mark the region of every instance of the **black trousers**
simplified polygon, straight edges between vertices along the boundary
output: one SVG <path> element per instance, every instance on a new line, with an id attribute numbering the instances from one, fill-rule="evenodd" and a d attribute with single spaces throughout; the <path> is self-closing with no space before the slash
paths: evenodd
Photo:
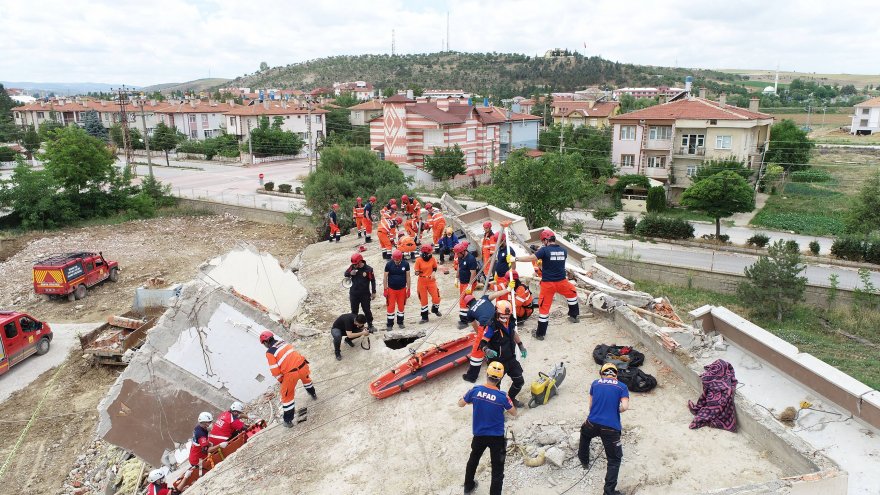
<path id="1" fill-rule="evenodd" d="M 350 299 L 351 313 L 356 315 L 361 311 L 366 317 L 368 326 L 372 326 L 373 320 L 373 315 L 370 307 L 371 301 L 371 295 L 367 293 L 362 294 L 350 293 Z"/>
<path id="2" fill-rule="evenodd" d="M 506 440 L 504 436 L 474 436 L 471 445 L 471 453 L 467 463 L 465 477 L 464 487 L 466 491 L 474 489 L 475 483 L 474 478 L 479 461 L 487 447 L 490 451 L 491 469 L 491 483 L 489 491 L 490 495 L 501 495 L 504 475 L 504 466 L 506 455 Z"/>
<path id="3" fill-rule="evenodd" d="M 617 486 L 619 469 L 621 464 L 623 455 L 621 441 L 621 431 L 604 426 L 592 423 L 587 420 L 583 423 L 580 433 L 580 439 L 578 451 L 578 458 L 584 466 L 589 466 L 589 448 L 591 440 L 597 436 L 601 438 L 605 452 L 607 461 L 607 467 L 603 495 L 614 495 Z"/>
<path id="4" fill-rule="evenodd" d="M 454 256 L 450 248 L 439 248 L 438 246 L 437 252 L 439 253 L 440 257 L 440 262 L 443 263 L 445 262 L 445 256 L 449 256 L 449 259 L 452 260 Z"/>
<path id="5" fill-rule="evenodd" d="M 500 362 L 504 366 L 505 376 L 509 377 L 512 382 L 510 387 L 508 390 L 508 396 L 512 399 L 518 395 L 524 386 L 525 381 L 523 377 L 523 370 L 519 361 L 515 358 L 505 360 L 501 360 L 497 359 L 490 359 L 489 362 L 496 361 Z"/>

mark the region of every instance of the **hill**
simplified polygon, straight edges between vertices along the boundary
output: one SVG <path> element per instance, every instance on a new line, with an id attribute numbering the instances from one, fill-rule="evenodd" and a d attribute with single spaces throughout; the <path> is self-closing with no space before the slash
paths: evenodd
<path id="1" fill-rule="evenodd" d="M 16 88 L 23 89 L 34 92 L 49 93 L 53 93 L 66 96 L 83 95 L 92 92 L 112 92 L 113 89 L 121 87 L 123 84 L 112 84 L 88 82 L 57 83 L 55 82 L 24 82 L 0 81 L 7 88 Z M 136 86 L 130 86 L 126 85 L 127 88 L 136 89 L 140 89 Z"/>
<path id="2" fill-rule="evenodd" d="M 800 79 L 803 81 L 814 81 L 819 84 L 827 84 L 832 85 L 836 84 L 840 86 L 851 84 L 860 89 L 870 84 L 876 87 L 880 86 L 880 75 L 860 74 L 831 74 L 790 71 L 779 71 L 779 78 L 780 84 L 784 83 L 786 85 L 795 79 Z M 772 84 L 775 79 L 776 70 L 728 69 L 719 69 L 718 72 L 745 77 L 752 81 Z M 759 86 L 764 86 L 767 84 L 762 84 Z"/>
<path id="3" fill-rule="evenodd" d="M 336 56 L 271 68 L 234 79 L 232 85 L 252 88 L 271 87 L 309 89 L 330 85 L 334 82 L 364 80 L 381 89 L 414 87 L 445 89 L 462 89 L 484 95 L 502 98 L 548 91 L 572 91 L 592 85 L 657 85 L 682 86 L 685 76 L 692 75 L 698 84 L 702 80 L 733 83 L 743 80 L 739 76 L 715 71 L 635 65 L 615 62 L 598 57 L 586 57 L 580 54 L 547 58 L 511 53 L 473 53 L 444 52 L 427 54 Z"/>
<path id="4" fill-rule="evenodd" d="M 152 92 L 159 91 L 163 93 L 171 93 L 177 91 L 187 92 L 191 90 L 197 92 L 212 89 L 224 85 L 230 81 L 230 79 L 222 78 L 204 78 L 181 83 L 167 83 L 148 86 L 141 89 L 145 92 Z"/>

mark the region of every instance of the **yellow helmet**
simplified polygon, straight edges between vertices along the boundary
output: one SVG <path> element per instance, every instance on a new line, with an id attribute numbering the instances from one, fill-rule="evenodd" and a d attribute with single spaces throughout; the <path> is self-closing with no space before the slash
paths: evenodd
<path id="1" fill-rule="evenodd" d="M 453 233 L 453 229 L 452 227 L 448 227 L 445 229 L 445 233 L 448 235 L 451 235 Z"/>
<path id="2" fill-rule="evenodd" d="M 614 372 L 615 377 L 618 373 L 618 369 L 615 364 L 611 363 L 605 363 L 601 368 L 600 374 L 605 375 L 609 370 Z"/>
<path id="3" fill-rule="evenodd" d="M 494 361 L 489 363 L 486 373 L 487 373 L 487 376 L 496 378 L 501 379 L 504 374 L 504 366 L 500 362 Z"/>

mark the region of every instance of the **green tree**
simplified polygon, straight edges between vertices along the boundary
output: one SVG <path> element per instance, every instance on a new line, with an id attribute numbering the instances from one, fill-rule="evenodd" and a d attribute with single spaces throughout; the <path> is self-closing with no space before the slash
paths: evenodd
<path id="1" fill-rule="evenodd" d="M 0 146 L 0 162 L 14 162 L 19 155 L 16 151 L 9 147 L 5 146 Z"/>
<path id="2" fill-rule="evenodd" d="M 655 186 L 648 189 L 646 204 L 646 212 L 657 213 L 663 212 L 666 208 L 666 192 L 664 186 Z"/>
<path id="3" fill-rule="evenodd" d="M 269 67 L 266 61 L 260 63 L 259 70 L 260 72 L 268 70 Z"/>
<path id="4" fill-rule="evenodd" d="M 27 152 L 27 156 L 28 160 L 32 160 L 34 156 L 40 149 L 42 142 L 41 136 L 34 127 L 33 125 L 30 125 L 22 137 L 21 143 Z"/>
<path id="5" fill-rule="evenodd" d="M 847 233 L 854 234 L 870 234 L 880 230 L 880 172 L 875 172 L 865 181 L 847 213 L 845 223 L 845 229 Z"/>
<path id="6" fill-rule="evenodd" d="M 85 113 L 83 120 L 83 127 L 89 135 L 106 142 L 108 138 L 108 132 L 101 121 L 100 117 L 96 111 L 90 111 Z"/>
<path id="7" fill-rule="evenodd" d="M 264 156 L 297 155 L 305 145 L 305 142 L 297 135 L 289 131 L 282 130 L 283 120 L 280 116 L 276 116 L 270 125 L 268 117 L 261 117 L 257 128 L 252 130 L 250 134 L 251 146 L 254 155 Z M 242 143 L 242 150 L 248 150 L 248 142 Z"/>
<path id="8" fill-rule="evenodd" d="M 692 183 L 698 182 L 722 171 L 729 170 L 736 173 L 745 179 L 749 179 L 754 172 L 746 167 L 744 162 L 732 157 L 721 159 L 712 159 L 703 161 L 691 178 Z"/>
<path id="9" fill-rule="evenodd" d="M 114 167 L 115 158 L 104 142 L 89 135 L 85 130 L 75 126 L 68 126 L 56 132 L 56 139 L 46 143 L 46 149 L 43 154 L 44 168 L 57 183 L 71 196 L 76 196 L 87 191 L 99 191 L 113 179 L 116 171 Z"/>
<path id="10" fill-rule="evenodd" d="M 457 143 L 454 147 L 450 147 L 444 148 L 434 147 L 433 152 L 433 156 L 426 156 L 424 167 L 435 179 L 441 181 L 450 179 L 460 174 L 464 174 L 466 170 L 465 155 Z"/>
<path id="11" fill-rule="evenodd" d="M 350 92 L 341 92 L 340 95 L 336 96 L 334 100 L 334 103 L 339 106 L 347 108 L 358 104 L 359 100 Z"/>
<path id="12" fill-rule="evenodd" d="M 150 139 L 151 150 L 159 150 L 164 151 L 166 158 L 166 165 L 170 167 L 169 152 L 172 150 L 181 142 L 180 136 L 177 131 L 176 127 L 169 127 L 163 122 L 159 122 L 153 131 L 153 133 Z"/>
<path id="13" fill-rule="evenodd" d="M 12 108 L 18 105 L 6 92 L 4 86 L 0 83 L 0 143 L 14 142 L 21 138 L 21 131 L 15 124 Z"/>
<path id="14" fill-rule="evenodd" d="M 780 323 L 784 315 L 792 309 L 794 305 L 803 299 L 807 279 L 799 274 L 807 268 L 801 262 L 801 255 L 796 247 L 788 244 L 784 240 L 780 239 L 768 247 L 768 256 L 762 256 L 752 265 L 743 269 L 747 280 L 741 283 L 737 290 L 740 297 L 757 313 L 776 317 Z"/>
<path id="15" fill-rule="evenodd" d="M 542 126 L 547 127 L 552 125 L 553 121 L 551 104 L 552 102 L 552 96 L 548 95 L 544 97 L 544 101 L 540 101 L 540 97 L 534 94 L 533 99 L 535 103 L 532 107 L 531 114 L 542 118 Z M 558 140 L 557 145 L 558 147 Z"/>
<path id="16" fill-rule="evenodd" d="M 69 198 L 58 193 L 58 185 L 47 170 L 36 170 L 27 165 L 20 160 L 9 179 L 0 179 L 0 206 L 11 209 L 13 215 L 24 228 L 51 228 L 58 227 L 77 218 L 77 206 Z"/>
<path id="17" fill-rule="evenodd" d="M 490 203 L 523 216 L 531 227 L 559 225 L 558 217 L 565 209 L 573 207 L 578 201 L 587 202 L 600 195 L 604 186 L 591 183 L 585 176 L 575 156 L 549 152 L 537 159 L 531 158 L 520 149 L 510 154 L 504 166 L 495 168 L 493 174 L 493 185 L 485 191 Z"/>
<path id="18" fill-rule="evenodd" d="M 367 197 L 374 195 L 381 199 L 399 197 L 403 194 L 411 194 L 405 176 L 398 166 L 390 162 L 380 160 L 376 154 L 367 149 L 343 147 L 328 147 L 323 150 L 316 170 L 304 180 L 303 189 L 309 209 L 314 213 L 311 217 L 316 226 L 318 237 L 325 236 L 328 228 L 326 214 L 334 202 L 341 205 L 339 213 L 340 226 L 344 232 L 354 224 L 351 214 L 351 207 L 356 197 Z"/>
<path id="19" fill-rule="evenodd" d="M 350 111 L 346 108 L 331 108 L 326 115 L 327 134 L 330 136 L 337 133 L 345 134 L 351 131 L 352 127 L 349 119 L 350 115 Z"/>
<path id="20" fill-rule="evenodd" d="M 620 113 L 622 114 L 654 106 L 659 104 L 659 100 L 655 98 L 640 98 L 636 99 L 632 95 L 625 93 L 619 97 L 620 107 Z"/>
<path id="21" fill-rule="evenodd" d="M 603 207 L 595 209 L 592 213 L 592 215 L 595 220 L 600 221 L 600 230 L 604 229 L 604 222 L 607 220 L 611 220 L 616 217 L 618 213 L 618 209 L 611 207 Z"/>
<path id="22" fill-rule="evenodd" d="M 414 97 L 418 97 L 422 96 L 424 92 L 424 88 L 416 84 L 410 84 L 407 86 L 407 90 L 412 91 Z"/>
<path id="23" fill-rule="evenodd" d="M 747 181 L 734 171 L 726 170 L 695 183 L 685 190 L 681 197 L 680 204 L 688 208 L 702 211 L 715 218 L 716 228 L 716 238 L 720 238 L 720 219 L 738 212 L 751 212 L 755 206 L 754 191 Z"/>
<path id="24" fill-rule="evenodd" d="M 54 139 L 55 132 L 64 127 L 57 119 L 57 112 L 53 111 L 49 111 L 49 119 L 45 120 L 39 124 L 38 129 L 39 134 L 43 142 L 49 141 Z"/>
<path id="25" fill-rule="evenodd" d="M 385 87 L 382 91 L 382 95 L 387 98 L 393 96 L 397 94 L 397 89 L 393 86 L 387 86 L 389 87 Z"/>
<path id="26" fill-rule="evenodd" d="M 773 125 L 770 132 L 771 143 L 764 157 L 765 161 L 776 163 L 783 166 L 787 172 L 807 168 L 810 160 L 815 143 L 807 137 L 807 132 L 798 127 L 793 120 L 786 119 Z"/>

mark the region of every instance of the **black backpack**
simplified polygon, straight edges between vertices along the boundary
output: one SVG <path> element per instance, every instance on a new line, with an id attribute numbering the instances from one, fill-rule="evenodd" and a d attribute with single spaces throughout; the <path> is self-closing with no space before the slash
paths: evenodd
<path id="1" fill-rule="evenodd" d="M 634 392 L 647 392 L 656 387 L 657 381 L 653 376 L 648 374 L 637 368 L 625 368 L 619 369 L 618 376 L 618 380 L 626 385 L 629 391 Z"/>
<path id="2" fill-rule="evenodd" d="M 644 354 L 629 346 L 606 345 L 601 344 L 596 346 L 593 352 L 593 357 L 595 362 L 600 365 L 611 362 L 615 364 L 619 369 L 641 366 L 644 362 Z"/>

